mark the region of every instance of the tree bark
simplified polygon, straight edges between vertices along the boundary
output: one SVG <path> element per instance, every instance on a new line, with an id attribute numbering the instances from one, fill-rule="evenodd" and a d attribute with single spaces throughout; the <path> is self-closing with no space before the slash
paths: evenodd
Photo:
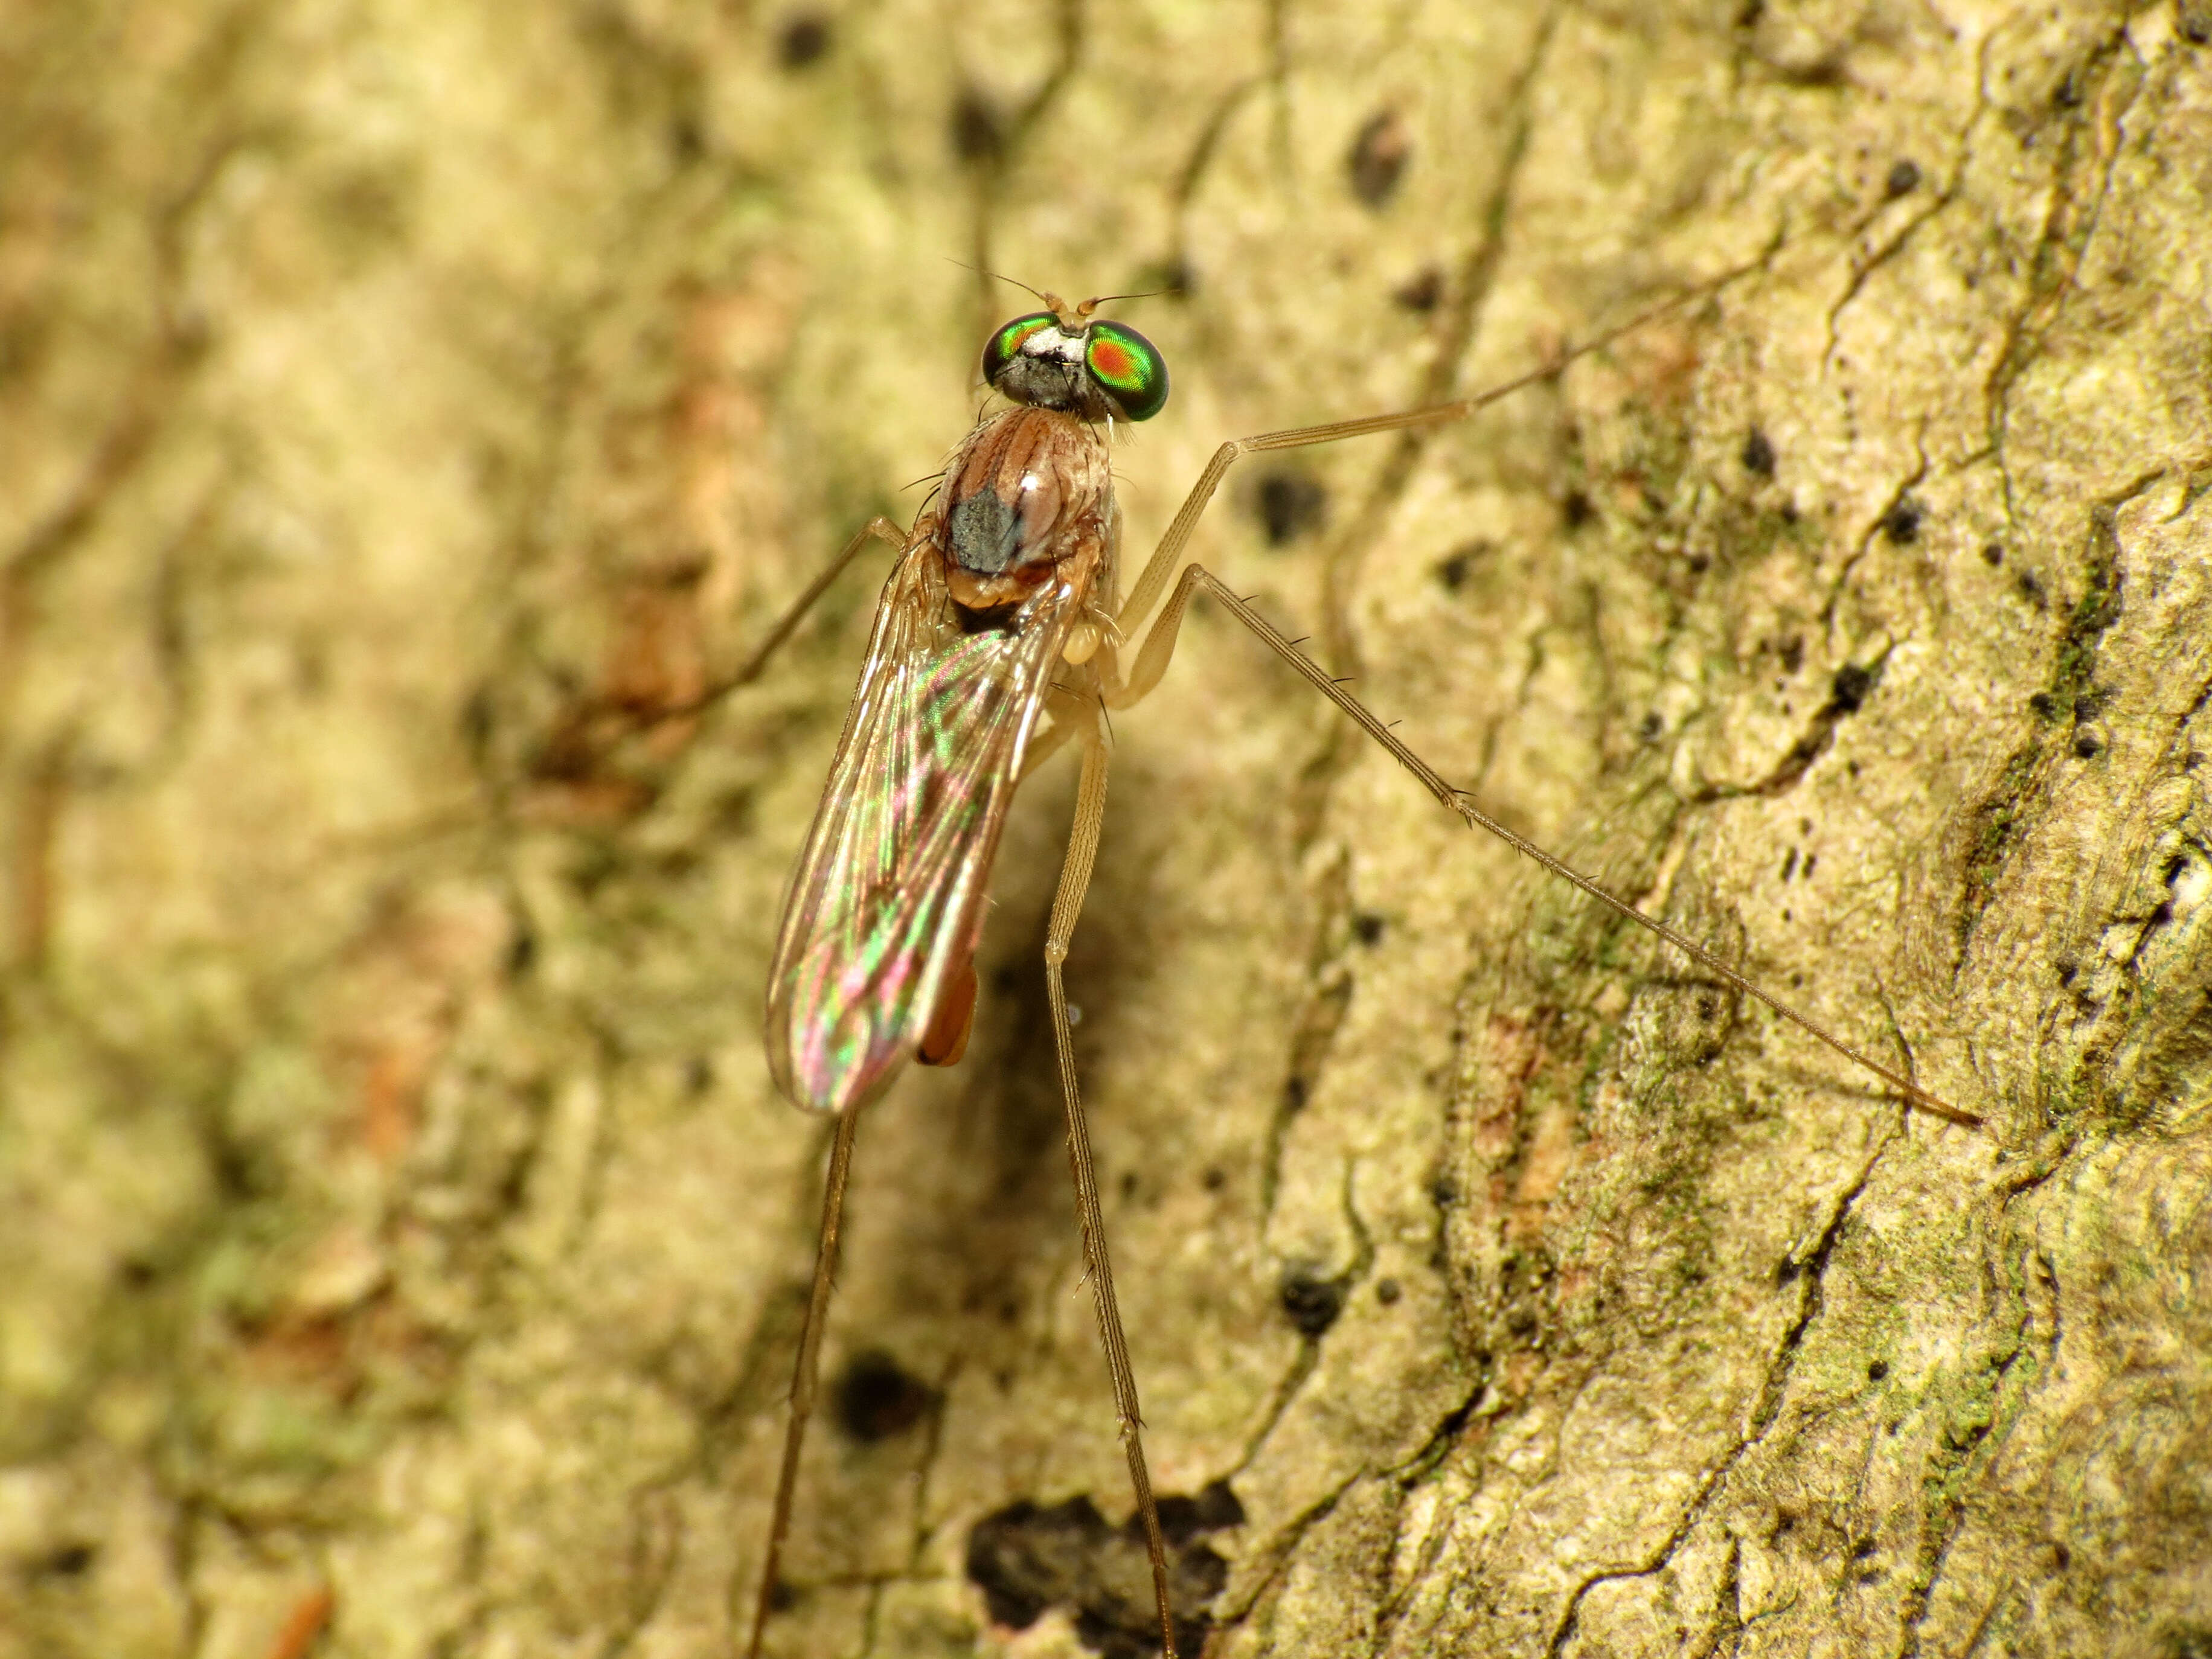
<path id="1" fill-rule="evenodd" d="M 1157 1485 L 1178 1499 L 1182 1586 L 1210 1654 L 2194 1654 L 2212 1646 L 2212 823 L 2204 791 L 2212 729 L 2212 12 L 2176 5 L 1580 4 L 771 9 L 635 0 L 487 8 L 99 1 L 0 17 L 0 1656 L 723 1655 L 742 1638 L 763 1541 L 828 1135 L 769 1088 L 757 1032 L 777 901 L 842 719 L 882 563 L 842 583 L 757 683 L 713 697 L 781 608 L 869 512 L 908 520 L 974 410 L 983 330 L 1035 302 L 953 259 L 1067 294 L 1164 290 L 1115 308 L 1168 354 L 1174 397 L 1118 447 L 1130 569 L 1223 439 L 1475 393 L 1664 300 L 1686 303 L 1455 427 L 1240 463 L 1193 546 L 1486 807 L 1987 1126 L 1948 1126 L 1455 822 L 1219 612 L 1199 609 L 1163 688 L 1118 720 L 1107 836 L 1068 977 Z M 1006 835 L 968 1059 L 902 1081 L 860 1127 L 842 1269 L 771 1650 L 787 1655 L 1147 1652 L 1144 1572 L 1071 1217 L 1038 953 L 1073 780 L 1063 760 L 1027 787 Z"/>

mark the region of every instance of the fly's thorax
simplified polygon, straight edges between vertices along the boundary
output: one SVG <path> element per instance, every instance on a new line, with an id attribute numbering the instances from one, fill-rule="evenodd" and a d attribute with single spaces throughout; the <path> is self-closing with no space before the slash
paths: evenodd
<path id="1" fill-rule="evenodd" d="M 1110 467 L 1105 444 L 1097 433 L 1074 415 L 1057 409 L 1023 407 L 997 415 L 975 429 L 948 469 L 945 502 L 933 539 L 943 560 L 946 590 L 959 610 L 992 627 L 1050 580 L 1074 585 L 1086 596 L 1096 581 L 1110 542 L 1112 512 Z"/>

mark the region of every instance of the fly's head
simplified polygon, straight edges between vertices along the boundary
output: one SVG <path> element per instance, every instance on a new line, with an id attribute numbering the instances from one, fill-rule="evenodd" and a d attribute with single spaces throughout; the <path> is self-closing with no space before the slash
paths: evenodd
<path id="1" fill-rule="evenodd" d="M 1092 318 L 1097 298 L 1072 307 L 1052 294 L 1043 294 L 1048 309 L 1018 317 L 996 330 L 983 351 L 981 369 L 992 388 L 1017 403 L 1067 412 L 1092 423 L 1111 420 L 1143 421 L 1159 412 L 1169 394 L 1169 377 L 1163 356 L 1147 339 L 1122 323 Z"/>

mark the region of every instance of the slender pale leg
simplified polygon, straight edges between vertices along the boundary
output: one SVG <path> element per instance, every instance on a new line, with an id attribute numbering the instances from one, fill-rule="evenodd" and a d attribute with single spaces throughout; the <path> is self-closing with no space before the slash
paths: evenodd
<path id="1" fill-rule="evenodd" d="M 1201 587 L 1417 778 L 1441 803 L 1617 913 L 1652 932 L 1735 989 L 1755 999 L 1899 1091 L 1911 1105 L 1953 1122 L 1979 1128 L 1981 1118 L 1948 1105 L 1830 1032 L 1728 966 L 1707 949 L 1616 897 L 1547 851 L 1512 833 L 1447 782 L 1395 736 L 1382 722 L 1205 567 L 1194 563 L 1185 566 L 1167 603 L 1146 634 L 1126 681 L 1105 693 L 1109 709 L 1127 708 L 1155 688 L 1172 657 L 1183 615 L 1194 593 Z M 1650 319 L 1650 311 L 1575 349 L 1559 364 L 1504 384 L 1468 399 L 1401 413 L 1256 435 L 1223 444 L 1190 492 L 1115 619 L 1121 633 L 1128 635 L 1158 598 L 1200 517 L 1231 464 L 1243 454 L 1311 446 L 1354 437 L 1462 420 L 1511 391 L 1558 372 L 1558 367 Z"/>
<path id="2" fill-rule="evenodd" d="M 758 1591 L 746 1652 L 749 1659 L 758 1659 L 765 1626 L 775 1601 L 781 1553 L 788 1529 L 802 1444 L 815 1401 L 820 1344 L 836 1268 L 842 1211 L 860 1110 L 844 1113 L 837 1122 L 826 1179 L 817 1260 L 810 1296 L 802 1326 L 790 1400 L 790 1412 Z"/>
<path id="3" fill-rule="evenodd" d="M 904 551 L 908 536 L 886 518 L 878 515 L 856 533 L 779 619 L 747 662 L 708 696 L 718 696 L 751 682 L 762 672 L 770 657 L 787 640 L 814 604 L 872 539 L 884 541 L 896 550 Z"/>
<path id="4" fill-rule="evenodd" d="M 1110 707 L 1126 707 L 1156 686 L 1172 655 L 1181 622 L 1192 595 L 1203 588 L 1274 652 L 1386 750 L 1443 805 L 1629 921 L 1645 928 L 1735 990 L 1756 1000 L 1895 1088 L 1912 1107 L 1958 1123 L 1979 1128 L 1982 1118 L 1947 1104 L 1892 1069 L 1875 1060 L 1767 992 L 1705 948 L 1662 922 L 1644 914 L 1482 811 L 1467 794 L 1453 787 L 1401 742 L 1382 721 L 1201 565 L 1186 566 L 1161 615 L 1146 638 L 1127 684 L 1108 699 Z"/>
<path id="5" fill-rule="evenodd" d="M 1146 1535 L 1166 1659 L 1177 1659 L 1165 1547 L 1142 1444 L 1139 1395 L 1115 1290 L 1095 1166 L 1079 1092 L 1062 971 L 1091 872 L 1103 824 L 1108 772 L 1108 749 L 1096 724 L 1081 732 L 1083 755 L 1074 821 L 1050 917 L 1045 960 L 1048 993 L 1066 1122 L 1068 1150 L 1085 1263 L 1108 1364 L 1129 1474 Z"/>

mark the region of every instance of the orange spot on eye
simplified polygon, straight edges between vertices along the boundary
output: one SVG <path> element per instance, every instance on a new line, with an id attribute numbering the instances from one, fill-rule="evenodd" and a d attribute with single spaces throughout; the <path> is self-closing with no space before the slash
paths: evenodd
<path id="1" fill-rule="evenodd" d="M 1124 348 L 1109 343 L 1103 343 L 1094 347 L 1091 354 L 1091 367 L 1095 372 L 1106 378 L 1117 379 L 1127 378 L 1133 372 L 1133 362 L 1131 355 Z"/>

